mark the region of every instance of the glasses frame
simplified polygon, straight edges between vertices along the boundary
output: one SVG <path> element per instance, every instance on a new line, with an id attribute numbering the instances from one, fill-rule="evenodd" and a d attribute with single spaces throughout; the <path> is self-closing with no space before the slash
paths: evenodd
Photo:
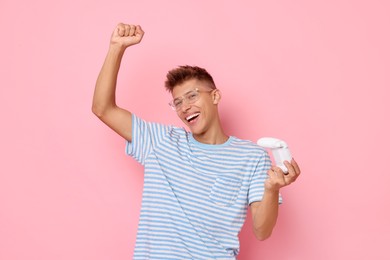
<path id="1" fill-rule="evenodd" d="M 205 90 L 201 90 L 197 88 L 194 89 L 189 91 L 183 95 L 174 99 L 167 104 L 173 109 L 171 110 L 177 111 L 181 109 L 181 107 L 177 109 L 174 103 L 176 99 L 177 100 L 179 99 L 183 102 L 181 106 L 186 102 L 188 104 L 192 104 L 199 100 L 200 93 L 209 93 L 217 89 Z M 189 94 L 191 94 L 195 91 L 197 94 L 198 92 L 198 95 L 195 100 L 189 100 Z"/>

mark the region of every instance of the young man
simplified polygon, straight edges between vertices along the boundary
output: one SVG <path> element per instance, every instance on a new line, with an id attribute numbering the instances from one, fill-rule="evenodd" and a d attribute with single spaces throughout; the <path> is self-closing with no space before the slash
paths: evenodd
<path id="1" fill-rule="evenodd" d="M 184 124 L 189 128 L 190 132 L 182 128 L 146 122 L 135 115 L 117 106 L 115 100 L 116 81 L 122 57 L 127 47 L 140 43 L 144 34 L 140 26 L 118 24 L 112 35 L 109 50 L 97 80 L 93 101 L 93 113 L 117 133 L 127 140 L 126 152 L 145 166 L 144 189 L 134 259 L 235 259 L 239 252 L 238 234 L 245 220 L 248 206 L 250 206 L 255 237 L 262 241 L 270 236 L 276 223 L 280 201 L 279 192 L 281 188 L 294 182 L 301 172 L 295 160 L 290 163 L 284 162 L 289 171 L 286 176 L 279 167 L 271 167 L 271 162 L 267 152 L 252 142 L 226 135 L 222 128 L 218 112 L 218 105 L 221 100 L 221 93 L 216 87 L 212 78 L 204 69 L 198 67 L 182 66 L 169 72 L 165 85 L 172 95 L 173 99 L 170 104 Z"/>

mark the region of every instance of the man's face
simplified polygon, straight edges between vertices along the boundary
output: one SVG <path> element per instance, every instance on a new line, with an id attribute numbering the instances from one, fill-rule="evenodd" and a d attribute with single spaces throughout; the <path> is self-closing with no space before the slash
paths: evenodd
<path id="1" fill-rule="evenodd" d="M 214 125 L 214 121 L 217 120 L 217 106 L 219 99 L 219 95 L 216 95 L 217 89 L 212 89 L 205 83 L 194 79 L 192 79 L 174 87 L 172 91 L 172 95 L 174 104 L 178 105 L 176 111 L 176 112 L 179 117 L 189 128 L 193 134 L 202 134 L 209 130 Z"/>

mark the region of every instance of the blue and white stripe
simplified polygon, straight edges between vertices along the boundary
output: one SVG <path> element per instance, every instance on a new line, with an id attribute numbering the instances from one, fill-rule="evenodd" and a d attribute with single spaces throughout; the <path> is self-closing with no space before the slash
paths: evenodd
<path id="1" fill-rule="evenodd" d="M 266 151 L 252 142 L 232 137 L 225 143 L 220 145 L 208 145 L 197 142 L 188 131 L 182 128 L 147 122 L 133 115 L 132 120 L 132 142 L 127 142 L 126 152 L 142 164 L 145 168 L 143 196 L 136 245 L 133 259 L 234 259 L 239 251 L 238 234 L 246 218 L 247 208 L 250 203 L 261 200 L 264 192 L 264 182 L 267 177 L 266 171 L 271 167 L 271 161 Z"/>

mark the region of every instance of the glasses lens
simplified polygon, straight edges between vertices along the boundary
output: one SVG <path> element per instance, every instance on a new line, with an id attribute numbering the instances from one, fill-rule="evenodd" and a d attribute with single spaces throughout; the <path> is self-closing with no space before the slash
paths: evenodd
<path id="1" fill-rule="evenodd" d="M 173 101 L 174 106 L 176 110 L 180 109 L 180 107 L 181 107 L 183 103 L 183 99 L 177 99 Z"/>
<path id="2" fill-rule="evenodd" d="M 174 110 L 180 110 L 182 106 L 184 101 L 188 103 L 189 104 L 191 104 L 197 101 L 199 97 L 199 93 L 197 89 L 184 94 L 186 95 L 182 98 L 177 98 L 170 102 L 169 104 L 172 108 Z"/>
<path id="3" fill-rule="evenodd" d="M 194 102 L 198 99 L 199 95 L 200 94 L 196 91 L 192 91 L 190 92 L 186 95 L 186 99 L 189 103 L 193 103 Z"/>

